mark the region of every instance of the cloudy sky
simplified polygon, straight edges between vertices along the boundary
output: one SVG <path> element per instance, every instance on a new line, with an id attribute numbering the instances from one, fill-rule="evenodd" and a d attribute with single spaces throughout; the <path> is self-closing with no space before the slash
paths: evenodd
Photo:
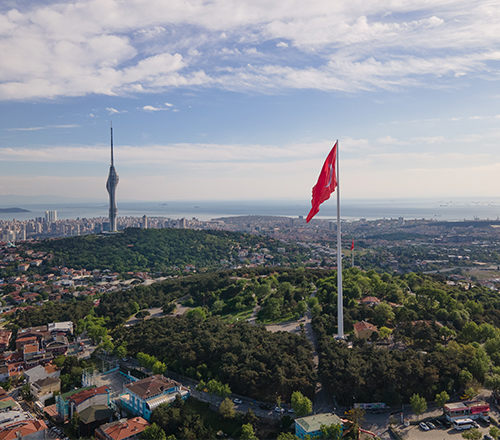
<path id="1" fill-rule="evenodd" d="M 0 194 L 71 196 L 77 199 L 106 199 L 105 184 L 109 163 L 109 120 L 115 128 L 116 166 L 120 179 L 118 198 L 132 200 L 308 199 L 326 154 L 337 137 L 340 141 L 342 196 L 351 198 L 498 196 L 500 177 L 500 2 L 496 0 L 387 0 L 383 1 L 331 0 L 75 0 L 60 1 L 1 0 L 0 11 Z"/>

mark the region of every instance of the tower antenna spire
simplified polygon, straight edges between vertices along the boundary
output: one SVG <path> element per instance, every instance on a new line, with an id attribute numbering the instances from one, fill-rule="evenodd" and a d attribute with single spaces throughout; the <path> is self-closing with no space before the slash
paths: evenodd
<path id="1" fill-rule="evenodd" d="M 114 160 L 113 143 L 113 133 L 112 120 L 110 124 L 111 140 L 111 166 L 115 165 L 114 164 Z"/>

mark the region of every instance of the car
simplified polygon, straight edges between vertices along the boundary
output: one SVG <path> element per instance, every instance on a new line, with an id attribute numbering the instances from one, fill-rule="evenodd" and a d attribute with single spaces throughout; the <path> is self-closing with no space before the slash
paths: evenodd
<path id="1" fill-rule="evenodd" d="M 426 423 L 422 422 L 420 422 L 419 425 L 420 429 L 424 431 L 429 431 L 430 429 L 427 425 Z"/>
<path id="2" fill-rule="evenodd" d="M 486 434 L 485 434 L 483 438 L 483 440 L 493 440 L 493 439 L 490 435 Z"/>
<path id="3" fill-rule="evenodd" d="M 431 422 L 426 422 L 427 426 L 432 430 L 432 429 L 436 429 L 436 426 Z"/>
<path id="4" fill-rule="evenodd" d="M 277 406 L 274 408 L 274 412 L 279 413 L 283 413 L 285 410 L 282 408 Z"/>
<path id="5" fill-rule="evenodd" d="M 475 428 L 479 428 L 481 426 L 475 421 L 473 421 L 472 424 Z"/>
<path id="6" fill-rule="evenodd" d="M 241 404 L 244 402 L 240 399 L 238 398 L 234 398 L 236 399 L 233 399 L 233 402 L 236 404 Z"/>
<path id="7" fill-rule="evenodd" d="M 444 426 L 442 422 L 438 419 L 434 419 L 436 420 L 433 420 L 434 425 L 438 428 L 442 428 Z"/>
<path id="8" fill-rule="evenodd" d="M 294 413 L 294 409 L 292 408 L 290 408 L 286 411 L 289 413 L 293 414 Z"/>
<path id="9" fill-rule="evenodd" d="M 263 402 L 259 404 L 259 408 L 263 409 L 264 410 L 270 410 L 272 409 L 272 405 Z"/>

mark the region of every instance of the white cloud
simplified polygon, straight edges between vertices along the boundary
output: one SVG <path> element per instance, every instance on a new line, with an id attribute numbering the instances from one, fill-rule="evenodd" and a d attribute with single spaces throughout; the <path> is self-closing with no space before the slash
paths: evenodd
<path id="1" fill-rule="evenodd" d="M 106 110 L 110 115 L 115 114 L 125 113 L 128 111 L 124 110 L 119 110 L 112 107 L 106 107 Z"/>
<path id="2" fill-rule="evenodd" d="M 218 0 L 213 2 L 193 1 L 188 7 L 181 1 L 150 0 L 145 8 L 144 0 L 72 0 L 65 2 L 42 4 L 29 2 L 14 9 L 0 8 L 0 52 L 4 61 L 0 66 L 0 100 L 47 98 L 93 94 L 117 95 L 155 92 L 177 87 L 215 87 L 233 90 L 252 90 L 269 93 L 288 88 L 310 88 L 324 90 L 356 91 L 402 87 L 450 85 L 465 75 L 472 82 L 476 76 L 498 79 L 494 63 L 499 60 L 500 30 L 500 3 L 487 0 L 477 0 L 473 6 L 466 0 L 436 0 L 429 2 L 414 0 L 375 2 L 318 0 L 313 2 L 283 0 L 279 2 Z M 289 47 L 293 55 L 284 59 L 280 49 Z"/>
<path id="3" fill-rule="evenodd" d="M 21 131 L 19 132 L 25 131 L 29 132 L 30 131 L 37 131 L 49 129 L 60 129 L 75 128 L 81 126 L 77 124 L 60 124 L 58 125 L 54 125 L 38 126 L 28 127 L 8 128 L 5 130 L 10 131 Z"/>

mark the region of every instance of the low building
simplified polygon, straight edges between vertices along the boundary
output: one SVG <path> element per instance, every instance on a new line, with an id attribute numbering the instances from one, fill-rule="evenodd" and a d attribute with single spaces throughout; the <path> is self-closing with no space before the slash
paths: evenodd
<path id="1" fill-rule="evenodd" d="M 66 322 L 61 322 L 49 323 L 48 326 L 48 331 L 51 333 L 58 333 L 73 334 L 73 322 L 71 321 L 64 321 Z"/>
<path id="2" fill-rule="evenodd" d="M 332 413 L 323 413 L 295 419 L 295 435 L 300 439 L 305 439 L 307 435 L 311 439 L 316 439 L 321 438 L 321 426 L 340 425 L 342 433 L 343 429 L 343 425 L 341 419 L 336 415 Z"/>
<path id="3" fill-rule="evenodd" d="M 47 425 L 41 420 L 34 420 L 30 419 L 12 423 L 4 426 L 0 430 L 0 440 L 16 440 L 20 439 L 33 440 L 45 440 L 47 437 Z"/>
<path id="4" fill-rule="evenodd" d="M 451 422 L 458 419 L 469 418 L 474 420 L 480 417 L 484 417 L 488 416 L 490 409 L 489 403 L 482 401 L 464 401 L 466 402 L 448 403 L 444 405 L 444 412 L 447 419 Z"/>
<path id="5" fill-rule="evenodd" d="M 362 339 L 369 339 L 372 335 L 374 333 L 378 333 L 378 328 L 374 325 L 370 323 L 365 321 L 360 321 L 362 322 L 357 322 L 353 325 L 354 329 L 354 333 L 357 338 Z"/>
<path id="6" fill-rule="evenodd" d="M 139 438 L 139 435 L 150 425 L 143 417 L 135 417 L 130 419 L 121 419 L 121 420 L 105 424 L 95 430 L 95 437 L 99 440 L 133 440 Z"/>
<path id="7" fill-rule="evenodd" d="M 10 342 L 12 334 L 12 332 L 4 329 L 3 329 L 1 330 L 0 331 L 0 352 L 2 352 L 8 349 Z"/>
<path id="8" fill-rule="evenodd" d="M 70 420 L 74 414 L 79 414 L 87 408 L 93 406 L 110 406 L 110 389 L 104 385 L 100 387 L 90 387 L 82 388 L 65 393 L 56 397 L 56 402 L 59 420 Z"/>
<path id="9" fill-rule="evenodd" d="M 46 377 L 48 378 L 40 379 L 37 381 L 32 383 L 30 387 L 32 393 L 36 400 L 40 401 L 44 405 L 45 401 L 53 397 L 55 393 L 59 393 L 60 391 L 61 382 L 59 378 L 53 377 Z"/>
<path id="10" fill-rule="evenodd" d="M 369 297 L 365 297 L 359 300 L 359 303 L 371 307 L 378 305 L 381 302 L 379 298 L 371 296 L 367 296 Z"/>
<path id="11" fill-rule="evenodd" d="M 42 379 L 49 378 L 47 377 L 57 378 L 60 376 L 60 372 L 55 365 L 51 364 L 45 365 L 38 365 L 34 367 L 24 371 L 24 374 L 27 379 L 29 383 L 33 383 Z"/>
<path id="12" fill-rule="evenodd" d="M 154 408 L 164 403 L 172 403 L 179 395 L 182 399 L 186 399 L 189 395 L 189 390 L 176 381 L 166 378 L 161 375 L 156 375 L 125 385 L 126 392 L 120 398 L 120 404 L 126 411 L 136 416 L 140 416 L 149 421 Z"/>

